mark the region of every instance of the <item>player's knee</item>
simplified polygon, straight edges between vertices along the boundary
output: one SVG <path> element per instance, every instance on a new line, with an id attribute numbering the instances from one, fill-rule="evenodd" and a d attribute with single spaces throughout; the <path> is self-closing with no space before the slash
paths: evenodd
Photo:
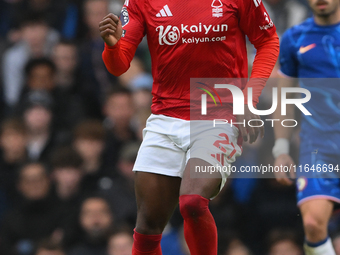
<path id="1" fill-rule="evenodd" d="M 195 195 L 181 195 L 179 199 L 180 209 L 181 215 L 182 213 L 183 218 L 197 218 L 204 214 L 207 209 L 208 211 L 208 206 L 209 200 L 202 197 L 203 196 Z"/>
<path id="2" fill-rule="evenodd" d="M 319 236 L 325 236 L 323 235 L 327 234 L 327 223 L 326 223 L 320 218 L 310 215 L 306 215 L 303 220 L 304 227 L 306 234 L 306 235 L 311 237 L 316 238 Z"/>
<path id="3" fill-rule="evenodd" d="M 161 222 L 153 221 L 143 220 L 139 220 L 136 225 L 136 231 L 141 234 L 150 235 L 157 235 L 162 233 L 164 229 L 165 225 L 160 223 Z"/>
<path id="4" fill-rule="evenodd" d="M 156 212 L 155 214 L 151 214 L 146 212 L 142 210 L 139 210 L 138 213 L 136 227 L 136 231 L 139 233 L 149 235 L 154 235 L 161 234 L 163 231 L 167 223 L 167 217 L 163 216 Z"/>

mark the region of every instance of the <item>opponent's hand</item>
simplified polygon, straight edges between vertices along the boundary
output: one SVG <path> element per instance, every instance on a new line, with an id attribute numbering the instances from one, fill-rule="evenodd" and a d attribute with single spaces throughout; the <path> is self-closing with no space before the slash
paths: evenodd
<path id="1" fill-rule="evenodd" d="M 121 22 L 117 16 L 111 13 L 106 16 L 103 19 L 99 24 L 99 28 L 100 34 L 103 39 L 108 46 L 114 46 L 120 39 L 122 35 L 122 26 Z"/>
<path id="2" fill-rule="evenodd" d="M 294 162 L 291 157 L 287 154 L 282 154 L 276 158 L 274 165 L 279 167 L 284 166 L 288 167 L 291 171 L 288 177 L 288 173 L 282 172 L 275 172 L 274 174 L 278 182 L 285 185 L 292 185 L 293 183 L 294 182 L 290 179 L 295 179 L 296 177 L 294 170 Z"/>
<path id="3" fill-rule="evenodd" d="M 247 141 L 251 144 L 255 142 L 257 140 L 259 133 L 263 139 L 264 135 L 264 128 L 265 127 L 261 126 L 261 121 L 260 123 L 261 118 L 257 115 L 256 115 L 249 111 L 248 105 L 244 105 L 245 112 L 244 110 L 244 115 L 237 115 L 236 118 L 237 122 L 241 122 L 242 123 L 245 121 L 245 127 L 243 124 L 238 124 L 239 128 L 240 131 L 244 141 L 247 142 Z M 260 126 L 262 127 L 254 127 L 248 126 L 248 121 L 250 120 L 254 120 L 257 119 L 260 121 L 252 121 L 251 124 L 254 126 Z"/>

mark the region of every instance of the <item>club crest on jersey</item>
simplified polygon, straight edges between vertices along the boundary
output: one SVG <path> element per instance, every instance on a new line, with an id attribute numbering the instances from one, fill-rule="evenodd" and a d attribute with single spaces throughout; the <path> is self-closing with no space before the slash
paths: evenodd
<path id="1" fill-rule="evenodd" d="M 123 27 L 128 24 L 129 20 L 129 16 L 128 11 L 126 7 L 123 7 L 121 13 L 120 18 L 121 24 L 122 22 L 122 27 Z"/>
<path id="2" fill-rule="evenodd" d="M 300 192 L 302 191 L 307 187 L 308 181 L 305 177 L 302 177 L 298 178 L 298 179 L 296 183 L 298 191 Z"/>
<path id="3" fill-rule="evenodd" d="M 223 17 L 223 5 L 221 1 L 222 0 L 213 0 L 212 5 L 211 3 L 212 11 L 212 17 Z"/>

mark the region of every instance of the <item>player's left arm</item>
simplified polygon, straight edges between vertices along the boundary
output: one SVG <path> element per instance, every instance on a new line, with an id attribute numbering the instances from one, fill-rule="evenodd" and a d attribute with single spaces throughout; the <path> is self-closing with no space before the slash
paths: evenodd
<path id="1" fill-rule="evenodd" d="M 256 49 L 256 54 L 250 79 L 243 91 L 245 96 L 245 104 L 248 104 L 248 98 L 247 96 L 248 88 L 252 87 L 252 104 L 256 107 L 260 96 L 268 78 L 269 78 L 276 63 L 279 55 L 279 39 L 277 35 L 275 26 L 274 25 L 261 1 L 255 0 L 242 0 L 244 1 L 239 1 L 240 27 L 247 36 Z M 260 132 L 263 138 L 264 132 L 264 128 L 262 127 L 257 128 L 248 126 L 249 127 L 240 127 L 241 134 L 243 137 L 244 141 L 248 141 L 251 143 L 255 142 Z M 246 115 L 238 117 L 238 120 L 246 119 L 246 123 L 252 119 L 260 119 L 260 117 L 250 112 L 247 106 L 244 114 Z"/>
<path id="2" fill-rule="evenodd" d="M 253 67 L 250 81 L 247 85 L 244 91 L 246 92 L 249 87 L 253 87 L 253 104 L 256 105 L 267 80 L 270 76 L 279 56 L 279 39 L 277 35 L 275 26 L 268 14 L 261 0 L 239 0 L 240 4 L 240 26 L 242 30 L 247 36 L 256 49 L 256 55 L 253 63 Z M 247 99 L 246 103 L 248 103 Z"/>

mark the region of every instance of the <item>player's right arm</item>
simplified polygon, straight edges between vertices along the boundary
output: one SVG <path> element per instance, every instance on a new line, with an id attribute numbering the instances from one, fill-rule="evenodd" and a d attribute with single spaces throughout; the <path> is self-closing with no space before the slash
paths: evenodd
<path id="1" fill-rule="evenodd" d="M 284 116 L 281 115 L 281 92 L 282 88 L 287 87 L 294 87 L 298 85 L 296 77 L 298 76 L 298 62 L 296 58 L 296 51 L 295 47 L 292 43 L 290 31 L 287 31 L 283 36 L 281 41 L 280 54 L 279 58 L 281 67 L 279 76 L 278 87 L 278 106 L 276 110 L 273 115 L 274 119 L 280 120 L 280 124 L 283 119 L 294 119 L 295 116 L 294 111 L 294 105 L 287 105 L 286 111 L 286 115 Z M 275 144 L 273 148 L 273 155 L 275 159 L 275 166 L 287 166 L 291 169 L 293 169 L 294 162 L 289 154 L 290 140 L 292 135 L 293 129 L 289 127 L 285 127 L 281 125 L 274 125 L 275 140 Z M 289 178 L 287 173 L 281 172 L 275 173 L 277 181 L 283 184 L 290 185 L 294 182 Z M 295 178 L 295 173 L 291 171 L 290 176 L 291 178 Z M 292 97 L 293 95 L 286 94 L 288 97 Z"/>
<path id="2" fill-rule="evenodd" d="M 99 28 L 100 34 L 106 44 L 110 47 L 112 47 L 117 44 L 120 39 L 122 35 L 122 25 L 118 17 L 111 13 L 106 16 L 103 19 L 99 24 Z"/>
<path id="3" fill-rule="evenodd" d="M 139 7 L 135 5 L 138 3 L 134 0 L 130 0 L 125 2 L 124 6 L 123 6 L 120 18 L 113 14 L 109 14 L 103 18 L 103 19 L 99 24 L 99 28 L 100 34 L 105 43 L 105 47 L 102 56 L 105 65 L 110 73 L 116 76 L 120 75 L 127 71 L 134 56 L 138 45 L 141 41 L 145 34 L 145 25 L 144 18 Z"/>

